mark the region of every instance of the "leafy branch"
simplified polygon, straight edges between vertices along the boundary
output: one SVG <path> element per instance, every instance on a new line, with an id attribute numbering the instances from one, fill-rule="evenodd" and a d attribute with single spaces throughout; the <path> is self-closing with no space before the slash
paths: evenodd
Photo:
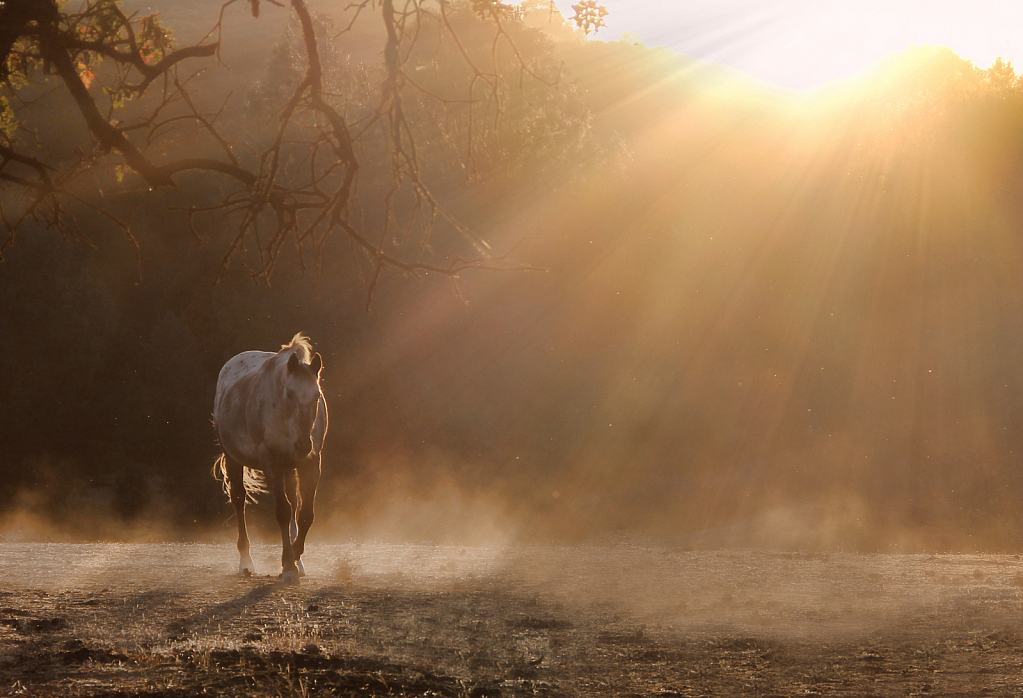
<path id="1" fill-rule="evenodd" d="M 36 221 L 78 240 L 69 205 L 82 205 L 100 214 L 134 241 L 129 224 L 93 190 L 114 178 L 121 187 L 137 182 L 150 189 L 179 187 L 179 176 L 189 172 L 218 177 L 225 187 L 218 201 L 183 206 L 190 233 L 201 241 L 202 217 L 219 213 L 235 222 L 215 279 L 220 280 L 233 261 L 254 241 L 260 261 L 250 270 L 254 279 L 268 284 L 288 240 L 300 251 L 306 243 L 318 249 L 334 232 L 347 236 L 369 264 L 369 302 L 385 268 L 408 274 L 437 273 L 453 281 L 465 270 L 526 270 L 535 268 L 498 256 L 439 202 L 426 181 L 416 128 L 408 112 L 409 92 L 465 114 L 465 171 L 470 177 L 476 169 L 475 130 L 482 109 L 495 126 L 505 111 L 506 81 L 499 66 L 499 46 L 508 47 L 520 78 L 552 89 L 559 77 L 543 73 L 523 56 L 505 24 L 516 19 L 514 7 L 490 0 L 472 0 L 469 10 L 494 28 L 487 67 L 464 44 L 450 14 L 462 5 L 446 0 L 428 6 L 418 0 L 362 0 L 349 4 L 350 30 L 359 16 L 377 14 L 384 30 L 383 67 L 374 109 L 355 124 L 342 107 L 348 95 L 326 90 L 317 21 L 304 0 L 289 0 L 288 11 L 296 19 L 301 40 L 301 76 L 281 105 L 265 146 L 234 140 L 221 130 L 227 95 L 217 108 L 192 80 L 220 53 L 228 0 L 211 30 L 197 43 L 177 48 L 157 15 L 126 14 L 114 0 L 88 0 L 75 12 L 67 12 L 54 0 L 6 0 L 0 4 L 0 168 L 0 217 L 9 234 L 0 244 L 0 260 L 27 222 Z M 441 27 L 470 73 L 466 96 L 446 96 L 413 78 L 407 66 L 423 31 L 431 23 Z M 46 146 L 32 129 L 33 106 L 56 91 L 67 96 L 92 143 L 77 146 L 72 157 Z M 381 220 L 373 225 L 354 215 L 361 168 L 358 144 L 378 127 L 391 179 L 383 195 Z M 440 222 L 471 244 L 476 256 L 439 263 L 426 257 L 434 227 Z M 411 255 L 387 252 L 388 241 L 396 237 L 402 244 L 417 240 Z M 259 0 L 248 0 L 252 15 L 260 16 Z"/>

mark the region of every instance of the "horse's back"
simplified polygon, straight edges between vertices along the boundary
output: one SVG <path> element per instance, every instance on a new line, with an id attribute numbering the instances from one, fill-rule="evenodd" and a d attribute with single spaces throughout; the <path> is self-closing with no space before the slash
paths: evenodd
<path id="1" fill-rule="evenodd" d="M 249 467 L 257 466 L 256 452 L 257 441 L 246 418 L 246 405 L 250 399 L 254 382 L 253 378 L 263 364 L 276 354 L 260 351 L 246 351 L 235 356 L 223 366 L 218 377 L 214 403 L 214 422 L 220 444 L 227 455 Z"/>
<path id="2" fill-rule="evenodd" d="M 265 351 L 246 351 L 234 356 L 224 365 L 219 373 L 215 395 L 213 417 L 218 439 L 226 454 L 250 468 L 261 469 L 257 459 L 257 446 L 264 438 L 266 425 L 273 422 L 273 412 L 266 409 L 268 397 L 266 393 L 268 385 L 261 375 L 257 375 L 267 362 L 279 354 Z M 310 435 L 312 442 L 312 451 L 317 457 L 321 452 L 327 429 L 327 405 L 317 380 L 317 412 Z"/>
<path id="3" fill-rule="evenodd" d="M 246 378 L 256 373 L 259 369 L 275 353 L 260 351 L 247 351 L 236 355 L 225 364 L 219 373 L 214 404 L 214 420 L 219 421 L 223 414 L 225 396 L 239 385 Z"/>

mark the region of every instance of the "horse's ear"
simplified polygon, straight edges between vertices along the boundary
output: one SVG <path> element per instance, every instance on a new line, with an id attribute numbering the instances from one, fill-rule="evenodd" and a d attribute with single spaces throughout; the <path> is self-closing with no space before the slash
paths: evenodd
<path id="1" fill-rule="evenodd" d="M 287 366 L 289 372 L 296 370 L 300 363 L 298 358 L 295 353 L 292 353 L 289 358 Z"/>
<path id="2" fill-rule="evenodd" d="M 310 368 L 314 375 L 318 377 L 320 372 L 322 368 L 322 359 L 320 354 L 316 353 L 313 357 L 310 364 Z"/>

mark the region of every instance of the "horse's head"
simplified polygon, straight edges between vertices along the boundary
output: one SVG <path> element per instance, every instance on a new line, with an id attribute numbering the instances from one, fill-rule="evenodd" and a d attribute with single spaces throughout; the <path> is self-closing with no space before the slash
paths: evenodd
<path id="1" fill-rule="evenodd" d="M 322 359 L 318 353 L 313 356 L 310 364 L 303 363 L 293 352 L 288 359 L 284 384 L 284 419 L 289 427 L 288 431 L 294 435 L 293 447 L 295 456 L 300 459 L 308 457 L 313 450 L 312 431 L 317 414 L 320 395 L 319 376 L 322 366 Z"/>

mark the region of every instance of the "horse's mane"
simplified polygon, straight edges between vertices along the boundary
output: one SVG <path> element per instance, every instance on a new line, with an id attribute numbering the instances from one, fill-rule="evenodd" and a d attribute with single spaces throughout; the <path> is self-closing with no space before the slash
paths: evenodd
<path id="1" fill-rule="evenodd" d="M 312 346 L 308 337 L 307 337 L 300 332 L 295 334 L 289 344 L 282 345 L 282 351 L 286 350 L 290 350 L 298 355 L 299 359 L 304 363 L 310 363 L 312 355 Z"/>

